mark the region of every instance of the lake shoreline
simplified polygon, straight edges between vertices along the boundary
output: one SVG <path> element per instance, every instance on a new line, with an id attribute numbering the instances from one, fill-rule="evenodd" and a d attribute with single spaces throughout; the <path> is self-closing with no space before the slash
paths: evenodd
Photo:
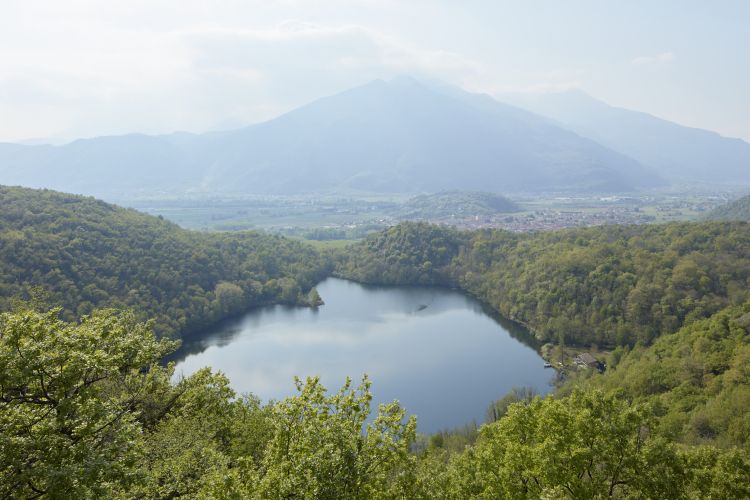
<path id="1" fill-rule="evenodd" d="M 314 309 L 305 306 L 273 305 L 257 308 L 241 317 L 224 321 L 220 327 L 185 339 L 185 344 L 166 361 L 176 362 L 176 373 L 188 375 L 204 365 L 226 373 L 238 393 L 251 392 L 264 399 L 281 399 L 292 394 L 293 376 L 321 375 L 323 383 L 330 388 L 337 388 L 347 376 L 356 379 L 365 372 L 372 380 L 377 403 L 400 399 L 408 412 L 420 416 L 420 432 L 426 432 L 459 426 L 471 421 L 483 421 L 487 405 L 517 386 L 533 386 L 542 394 L 551 390 L 550 375 L 536 347 L 528 344 L 517 326 L 500 318 L 479 301 L 461 291 L 439 286 L 413 286 L 364 285 L 352 280 L 330 277 L 316 285 L 327 305 Z"/>

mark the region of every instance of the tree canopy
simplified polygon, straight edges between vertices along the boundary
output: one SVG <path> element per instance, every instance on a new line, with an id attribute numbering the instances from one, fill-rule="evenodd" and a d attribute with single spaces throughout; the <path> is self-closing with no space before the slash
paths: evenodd
<path id="1" fill-rule="evenodd" d="M 598 388 L 608 390 L 618 389 L 629 399 L 651 404 L 657 411 L 659 431 L 670 439 L 689 444 L 712 444 L 724 446 L 750 446 L 750 302 L 742 306 L 727 308 L 709 318 L 684 327 L 676 333 L 659 338 L 649 347 L 639 345 L 632 349 L 620 348 L 610 354 L 607 372 L 602 376 L 571 380 L 569 386 Z"/>
<path id="2" fill-rule="evenodd" d="M 254 232 L 204 233 L 184 230 L 162 219 L 112 205 L 90 198 L 43 190 L 0 187 L 0 310 L 8 310 L 16 299 L 28 299 L 33 294 L 49 305 L 62 306 L 62 316 L 69 320 L 88 314 L 96 308 L 109 307 L 134 310 L 141 320 L 154 318 L 157 334 L 177 335 L 199 329 L 228 316 L 242 312 L 253 306 L 270 303 L 306 304 L 306 292 L 329 272 L 328 260 L 310 246 L 289 239 Z"/>
<path id="3" fill-rule="evenodd" d="M 368 283 L 397 284 L 423 283 L 457 287 L 481 300 L 506 317 L 526 325 L 540 340 L 556 342 L 561 332 L 568 342 L 580 345 L 597 344 L 601 346 L 633 345 L 638 342 L 647 344 L 662 334 L 676 332 L 681 326 L 707 317 L 729 305 L 741 304 L 749 298 L 750 266 L 750 224 L 713 222 L 638 226 L 604 226 L 522 235 L 499 230 L 462 231 L 423 223 L 404 223 L 368 237 L 363 242 L 340 253 L 336 272 L 340 276 Z"/>
<path id="4" fill-rule="evenodd" d="M 173 365 L 161 363 L 177 344 L 168 338 L 263 303 L 321 304 L 314 284 L 332 271 L 332 258 L 298 242 L 257 233 L 218 234 L 189 232 L 163 220 L 87 198 L 46 191 L 0 187 L 0 326 L 0 497 L 227 498 L 749 498 L 750 494 L 750 279 L 750 224 L 712 222 L 655 226 L 611 226 L 526 235 L 490 230 L 466 232 L 420 223 L 400 224 L 334 254 L 337 275 L 369 283 L 430 284 L 457 287 L 528 327 L 542 340 L 611 346 L 604 375 L 587 372 L 574 376 L 553 394 L 543 398 L 520 389 L 491 404 L 489 423 L 425 438 L 417 435 L 417 420 L 396 402 L 373 409 L 368 377 L 355 386 L 347 378 L 339 391 L 328 392 L 317 378 L 295 381 L 298 394 L 282 401 L 263 402 L 251 394 L 237 395 L 226 377 L 207 368 L 175 381 Z"/>
<path id="5" fill-rule="evenodd" d="M 156 338 L 147 324 L 137 322 L 132 314 L 101 310 L 72 324 L 58 318 L 59 309 L 41 313 L 27 309 L 0 315 L 0 497 L 249 498 L 583 498 L 743 498 L 750 495 L 750 458 L 746 447 L 677 446 L 657 423 L 659 409 L 649 401 L 630 401 L 621 391 L 577 390 L 566 396 L 525 399 L 509 406 L 505 415 L 481 427 L 475 444 L 448 453 L 436 439 L 425 449 L 416 446 L 416 422 L 397 402 L 381 405 L 372 416 L 370 385 L 366 377 L 356 389 L 348 379 L 340 390 L 329 394 L 316 378 L 296 381 L 298 394 L 282 401 L 263 403 L 251 395 L 237 396 L 224 376 L 206 369 L 172 383 L 173 368 L 155 363 L 173 344 Z"/>

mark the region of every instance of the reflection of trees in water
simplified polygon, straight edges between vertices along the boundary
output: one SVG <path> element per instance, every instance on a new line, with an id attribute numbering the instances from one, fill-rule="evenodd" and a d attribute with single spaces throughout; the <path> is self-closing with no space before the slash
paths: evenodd
<path id="1" fill-rule="evenodd" d="M 483 303 L 478 303 L 483 313 L 490 317 L 511 335 L 511 337 L 515 339 L 538 352 L 540 351 L 541 343 L 526 327 L 501 315 L 495 310 L 488 305 Z"/>
<path id="2" fill-rule="evenodd" d="M 387 293 L 393 297 L 391 303 L 395 306 L 400 305 L 403 312 L 423 316 L 434 315 L 451 309 L 465 308 L 481 315 L 489 317 L 514 339 L 539 352 L 541 344 L 525 327 L 502 316 L 488 305 L 458 289 L 441 286 L 409 285 L 382 285 L 362 284 L 345 280 L 335 280 L 355 284 L 366 292 L 375 293 Z M 164 363 L 182 361 L 192 355 L 200 354 L 212 346 L 224 347 L 232 343 L 242 332 L 259 326 L 266 319 L 300 310 L 300 306 L 278 305 L 270 305 L 261 307 L 223 321 L 207 329 L 183 336 L 181 348 L 163 359 Z M 321 312 L 314 308 L 309 310 L 316 315 Z"/>
<path id="3" fill-rule="evenodd" d="M 467 308 L 477 313 L 488 316 L 509 333 L 512 338 L 539 352 L 542 344 L 526 327 L 503 316 L 496 310 L 487 304 L 457 288 L 440 285 L 383 285 L 358 283 L 363 289 L 371 291 L 399 291 L 405 296 L 428 293 L 429 303 L 424 299 L 419 303 L 415 312 L 424 313 L 439 313 L 445 309 L 439 308 L 430 308 L 436 298 L 454 296 L 463 298 Z M 425 305 L 429 307 L 420 307 Z"/>
<path id="4" fill-rule="evenodd" d="M 183 336 L 180 348 L 162 359 L 163 364 L 174 362 L 178 363 L 192 355 L 200 354 L 210 347 L 225 347 L 232 343 L 241 333 L 249 328 L 257 327 L 265 317 L 275 315 L 280 311 L 287 312 L 301 308 L 301 306 L 277 305 L 270 305 L 254 309 L 237 316 L 224 320 L 206 329 Z"/>

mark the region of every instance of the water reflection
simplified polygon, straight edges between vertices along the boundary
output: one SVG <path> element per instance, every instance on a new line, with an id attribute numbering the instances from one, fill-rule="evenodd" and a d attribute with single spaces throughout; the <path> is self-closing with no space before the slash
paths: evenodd
<path id="1" fill-rule="evenodd" d="M 481 421 L 489 401 L 500 397 L 514 386 L 531 386 L 542 392 L 547 392 L 550 373 L 543 369 L 543 361 L 536 352 L 532 337 L 519 326 L 490 315 L 478 302 L 455 291 L 431 287 L 373 287 L 332 278 L 320 283 L 318 289 L 326 304 L 318 310 L 285 306 L 270 306 L 253 311 L 238 319 L 225 322 L 209 332 L 188 338 L 173 358 L 178 362 L 177 373 L 189 374 L 205 365 L 226 372 L 238 392 L 252 392 L 264 399 L 279 399 L 294 393 L 293 376 L 320 375 L 328 389 L 337 390 L 347 375 L 357 379 L 365 372 L 372 378 L 375 403 L 399 399 L 410 413 L 418 414 L 420 431 L 426 432 L 461 425 L 471 420 Z"/>

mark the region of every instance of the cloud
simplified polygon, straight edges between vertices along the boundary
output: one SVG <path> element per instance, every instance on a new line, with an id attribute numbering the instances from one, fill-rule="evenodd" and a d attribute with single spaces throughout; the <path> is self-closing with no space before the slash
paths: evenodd
<path id="1" fill-rule="evenodd" d="M 191 25 L 175 29 L 138 32 L 126 29 L 93 31 L 80 29 L 78 37 L 62 39 L 61 48 L 42 47 L 0 52 L 4 70 L 0 76 L 0 113 L 7 119 L 0 126 L 0 136 L 14 140 L 37 136 L 60 136 L 65 139 L 81 136 L 132 132 L 159 133 L 177 130 L 201 131 L 241 126 L 265 120 L 318 98 L 379 78 L 389 78 L 402 73 L 445 80 L 460 85 L 485 70 L 480 64 L 451 51 L 423 49 L 365 26 L 355 24 L 327 25 L 289 20 L 261 29 L 240 29 L 219 25 Z M 39 128 L 38 116 L 45 116 L 45 127 Z"/>
<path id="2" fill-rule="evenodd" d="M 194 28 L 177 32 L 172 35 L 181 41 L 188 49 L 193 66 L 197 71 L 246 70 L 277 80 L 296 74 L 293 84 L 299 88 L 299 77 L 315 77 L 323 73 L 348 73 L 361 81 L 362 75 L 380 76 L 384 73 L 415 72 L 454 79 L 460 75 L 470 75 L 481 71 L 481 65 L 449 51 L 420 49 L 377 31 L 360 25 L 343 25 L 330 27 L 311 23 L 292 20 L 283 22 L 271 29 L 259 30 L 241 30 L 221 28 Z"/>
<path id="3" fill-rule="evenodd" d="M 582 82 L 578 81 L 559 81 L 561 82 L 542 83 L 523 85 L 506 85 L 496 86 L 492 88 L 491 93 L 497 96 L 507 93 L 523 93 L 534 94 L 557 93 L 575 90 L 581 90 L 583 86 Z"/>
<path id="4" fill-rule="evenodd" d="M 663 52 L 658 54 L 649 56 L 642 56 L 636 57 L 631 60 L 631 64 L 636 65 L 648 65 L 673 62 L 674 58 L 674 54 L 671 52 Z"/>
<path id="5" fill-rule="evenodd" d="M 379 78 L 387 79 L 399 74 L 407 73 L 419 77 L 437 78 L 459 84 L 484 70 L 481 65 L 452 52 L 418 48 L 396 38 L 364 26 L 353 24 L 330 26 L 290 19 L 267 29 L 235 29 L 219 26 L 197 26 L 169 33 L 170 44 L 179 45 L 187 66 L 185 84 L 206 110 L 216 115 L 217 128 L 242 125 L 268 119 L 318 98 Z"/>

